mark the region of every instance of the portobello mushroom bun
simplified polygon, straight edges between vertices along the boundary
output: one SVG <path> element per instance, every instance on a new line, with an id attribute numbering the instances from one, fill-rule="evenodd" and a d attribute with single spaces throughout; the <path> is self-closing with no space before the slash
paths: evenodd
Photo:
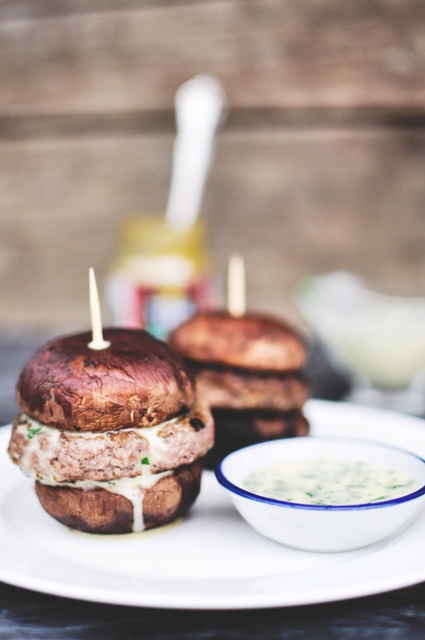
<path id="1" fill-rule="evenodd" d="M 174 330 L 170 337 L 170 345 L 186 359 L 186 363 L 197 379 L 197 397 L 211 407 L 216 433 L 214 450 L 204 462 L 204 466 L 214 467 L 220 459 L 232 451 L 265 440 L 308 435 L 309 425 L 301 410 L 309 395 L 309 386 L 302 371 L 307 355 L 307 349 L 303 338 L 297 329 L 282 319 L 249 313 L 235 317 L 226 312 L 215 311 L 199 313 Z"/>
<path id="2" fill-rule="evenodd" d="M 196 402 L 193 378 L 180 357 L 170 348 L 143 330 L 111 329 L 103 331 L 111 345 L 100 351 L 89 348 L 90 332 L 53 340 L 37 351 L 22 371 L 17 386 L 17 400 L 23 411 L 15 419 L 8 451 L 11 458 L 26 475 L 34 479 L 36 492 L 43 508 L 58 521 L 72 528 L 95 533 L 123 533 L 143 530 L 164 524 L 182 515 L 195 500 L 200 490 L 201 467 L 198 461 L 214 444 L 214 425 L 209 409 Z"/>

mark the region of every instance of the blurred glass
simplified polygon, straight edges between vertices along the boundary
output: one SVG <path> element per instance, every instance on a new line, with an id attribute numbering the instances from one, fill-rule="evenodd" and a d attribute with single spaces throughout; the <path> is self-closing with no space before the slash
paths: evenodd
<path id="1" fill-rule="evenodd" d="M 324 344 L 333 363 L 351 376 L 353 384 L 349 400 L 385 407 L 423 416 L 425 412 L 425 298 L 390 296 L 368 290 L 356 276 L 346 272 L 333 272 L 325 275 L 309 277 L 299 282 L 296 288 L 297 303 L 311 330 Z"/>

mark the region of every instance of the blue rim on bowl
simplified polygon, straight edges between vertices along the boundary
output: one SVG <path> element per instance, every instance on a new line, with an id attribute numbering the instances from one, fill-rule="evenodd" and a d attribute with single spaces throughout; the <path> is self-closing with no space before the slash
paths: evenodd
<path id="1" fill-rule="evenodd" d="M 261 447 L 279 441 L 267 441 L 240 449 L 227 455 L 218 465 L 215 471 L 215 475 L 220 485 L 227 490 L 241 497 L 266 504 L 292 508 L 316 511 L 348 511 L 374 509 L 403 503 L 419 497 L 425 494 L 425 485 L 413 492 L 393 499 L 384 501 L 351 505 L 317 505 L 289 502 L 256 494 L 236 485 L 227 479 L 223 471 L 223 464 L 232 456 L 244 450 Z M 409 456 L 425 464 L 425 459 L 407 450 L 388 444 L 370 440 L 353 438 L 328 436 L 307 436 L 296 438 L 296 441 L 305 440 L 312 441 L 316 440 L 325 441 L 327 440 L 335 442 L 351 442 L 357 444 L 366 444 L 370 446 L 393 450 Z M 286 441 L 291 441 L 294 439 L 289 439 Z"/>

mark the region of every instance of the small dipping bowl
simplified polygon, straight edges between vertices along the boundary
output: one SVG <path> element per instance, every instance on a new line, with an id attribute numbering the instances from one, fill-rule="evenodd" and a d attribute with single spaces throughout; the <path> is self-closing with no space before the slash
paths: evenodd
<path id="1" fill-rule="evenodd" d="M 410 452 L 377 442 L 351 438 L 325 437 L 300 437 L 300 438 L 276 440 L 250 446 L 232 453 L 222 460 L 216 471 L 217 480 L 229 495 L 240 514 L 255 530 L 267 537 L 291 547 L 318 552 L 339 552 L 360 548 L 377 542 L 406 528 L 418 517 L 425 506 L 425 461 Z M 418 488 L 413 492 L 385 501 L 351 505 L 326 505 L 300 504 L 262 496 L 251 492 L 243 487 L 244 482 L 251 473 L 277 463 L 313 460 L 313 459 L 358 462 L 377 464 L 403 472 L 412 477 L 417 483 Z"/>

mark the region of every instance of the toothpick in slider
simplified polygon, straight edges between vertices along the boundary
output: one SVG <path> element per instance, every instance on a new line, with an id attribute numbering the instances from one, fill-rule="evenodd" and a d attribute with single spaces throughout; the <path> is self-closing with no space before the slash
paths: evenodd
<path id="1" fill-rule="evenodd" d="M 230 256 L 228 270 L 228 291 L 227 302 L 228 312 L 234 317 L 239 317 L 244 315 L 246 310 L 245 291 L 245 276 L 244 259 L 240 254 L 235 253 Z"/>
<path id="2" fill-rule="evenodd" d="M 89 268 L 89 288 L 90 310 L 92 329 L 92 341 L 88 343 L 88 347 L 95 350 L 102 350 L 108 348 L 111 343 L 103 339 L 103 334 L 101 318 L 100 305 L 99 297 L 93 268 Z"/>

